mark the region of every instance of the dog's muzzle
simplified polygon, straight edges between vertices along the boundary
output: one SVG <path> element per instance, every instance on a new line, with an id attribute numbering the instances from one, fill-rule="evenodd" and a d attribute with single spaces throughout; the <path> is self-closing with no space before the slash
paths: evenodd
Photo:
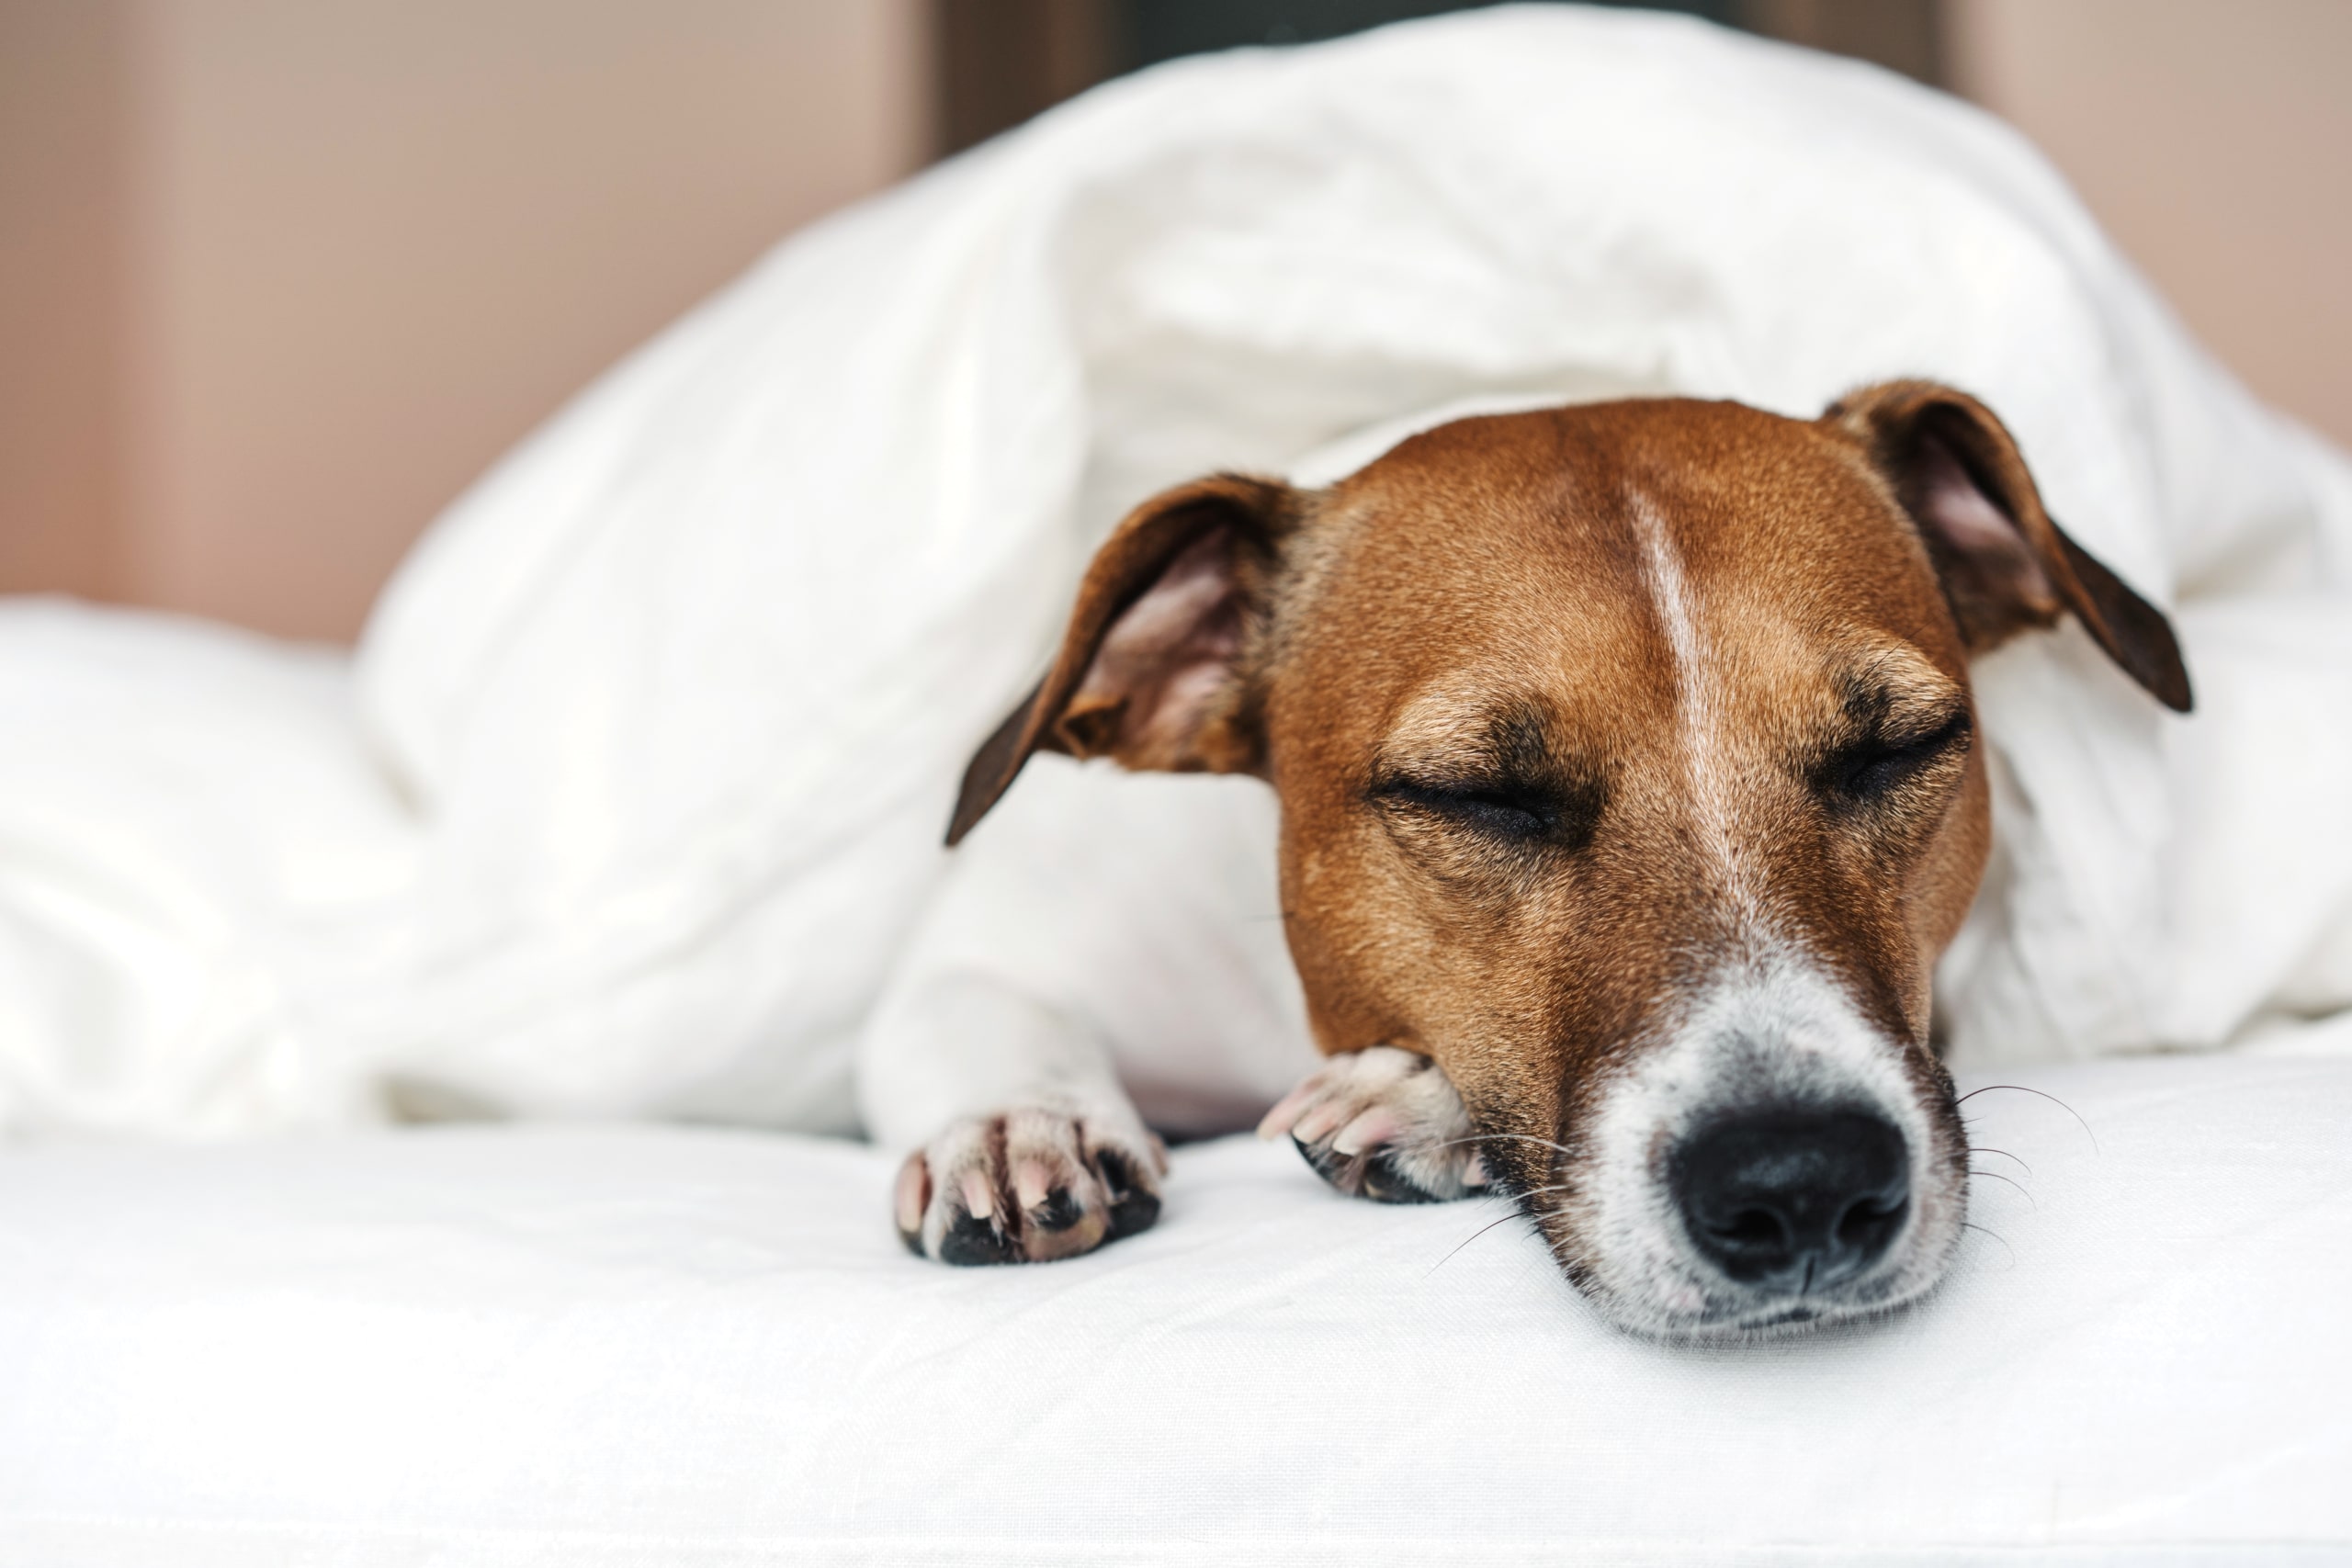
<path id="1" fill-rule="evenodd" d="M 1828 981 L 1794 964 L 1730 977 L 1668 1025 L 1664 1041 L 1632 1056 L 1568 1134 L 1547 1196 L 1555 1250 L 1585 1292 L 1623 1327 L 1672 1338 L 1747 1337 L 1883 1312 L 1925 1293 L 1937 1281 L 1957 1246 L 1967 1203 L 1965 1144 L 1946 1078 L 1918 1049 L 1878 1032 Z"/>

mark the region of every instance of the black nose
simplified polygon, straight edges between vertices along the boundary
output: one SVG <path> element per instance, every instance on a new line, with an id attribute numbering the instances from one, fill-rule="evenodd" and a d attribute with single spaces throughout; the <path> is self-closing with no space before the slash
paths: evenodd
<path id="1" fill-rule="evenodd" d="M 1907 1210 L 1909 1161 L 1904 1136 L 1892 1123 L 1868 1111 L 1789 1111 L 1751 1114 L 1714 1123 L 1691 1135 L 1678 1150 L 1669 1173 L 1675 1195 L 1697 1247 L 1732 1279 L 1798 1294 L 1856 1276 L 1882 1255 L 1902 1225 Z"/>

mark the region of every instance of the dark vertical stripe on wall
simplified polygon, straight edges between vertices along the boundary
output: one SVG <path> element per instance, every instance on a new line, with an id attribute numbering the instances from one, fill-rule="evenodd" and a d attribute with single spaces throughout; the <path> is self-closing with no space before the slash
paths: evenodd
<path id="1" fill-rule="evenodd" d="M 1932 85 L 1945 85 L 1948 68 L 1940 3 L 1937 0 L 1736 0 L 1727 19 L 1758 34 L 1872 62 Z"/>
<path id="2" fill-rule="evenodd" d="M 1317 41 L 1398 20 L 1479 7 L 1490 0 L 933 0 L 941 152 L 960 152 L 1110 76 L 1180 56 L 1240 46 Z M 1866 59 L 1934 85 L 1944 78 L 1940 0 L 1662 0 L 1641 7 L 1675 11 L 1819 49 Z"/>
<path id="3" fill-rule="evenodd" d="M 1315 42 L 1401 20 L 1477 8 L 1494 0 L 1122 0 L 1116 8 L 1126 12 L 1135 63 L 1138 67 L 1185 55 L 1246 45 Z M 1737 25 L 1738 0 L 1684 0 L 1680 3 L 1646 5 L 1642 7 L 1698 15 L 1726 25 Z"/>
<path id="4" fill-rule="evenodd" d="M 962 151 L 1135 65 L 1124 0 L 933 0 L 933 31 L 940 152 Z"/>

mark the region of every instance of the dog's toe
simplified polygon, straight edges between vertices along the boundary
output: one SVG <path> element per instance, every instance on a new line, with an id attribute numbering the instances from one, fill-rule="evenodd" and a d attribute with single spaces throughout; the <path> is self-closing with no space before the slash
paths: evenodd
<path id="1" fill-rule="evenodd" d="M 1013 1239 L 991 1216 L 977 1215 L 967 1212 L 956 1214 L 944 1228 L 939 1240 L 938 1259 L 956 1266 L 973 1266 L 1020 1261 Z"/>
<path id="2" fill-rule="evenodd" d="M 956 1122 L 908 1159 L 894 1194 L 898 1229 L 910 1250 L 948 1264 L 968 1265 L 1050 1260 L 1080 1253 L 1148 1227 L 1159 1213 L 1158 1176 L 1166 1167 L 1156 1140 L 1137 1128 L 1108 1128 L 1060 1109 L 1023 1108 Z"/>
<path id="3" fill-rule="evenodd" d="M 1148 1228 L 1158 1220 L 1161 1201 L 1156 1187 L 1133 1160 L 1114 1147 L 1105 1146 L 1097 1149 L 1093 1157 L 1109 1203 L 1109 1239 L 1118 1239 Z M 1164 1156 L 1154 1150 L 1154 1163 L 1164 1168 Z"/>
<path id="4" fill-rule="evenodd" d="M 1278 1103 L 1260 1125 L 1261 1136 L 1289 1135 L 1310 1167 L 1340 1191 L 1385 1202 L 1411 1203 L 1448 1201 L 1482 1190 L 1488 1183 L 1466 1112 L 1444 1074 L 1430 1059 L 1385 1045 L 1335 1056 Z"/>

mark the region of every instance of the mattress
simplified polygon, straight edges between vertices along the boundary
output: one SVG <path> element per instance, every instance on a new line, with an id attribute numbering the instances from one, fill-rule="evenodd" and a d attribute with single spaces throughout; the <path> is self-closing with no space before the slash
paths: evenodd
<path id="1" fill-rule="evenodd" d="M 0 1156 L 0 1562 L 43 1565 L 956 1563 L 2060 1562 L 2339 1562 L 2352 1559 L 2352 1063 L 2341 1055 L 2116 1060 L 2006 1077 L 1965 1103 L 1980 1168 L 1966 1252 L 1939 1294 L 1895 1318 L 1797 1340 L 1693 1350 L 1629 1338 L 1600 1324 L 1501 1204 L 1386 1208 L 1335 1196 L 1286 1148 L 1238 1138 L 1179 1147 L 1160 1226 L 1091 1257 L 1043 1267 L 956 1271 L 906 1256 L 887 1224 L 888 1164 L 862 1145 L 720 1128 L 478 1127 L 300 1136 L 227 1145 L 48 1148 Z"/>

